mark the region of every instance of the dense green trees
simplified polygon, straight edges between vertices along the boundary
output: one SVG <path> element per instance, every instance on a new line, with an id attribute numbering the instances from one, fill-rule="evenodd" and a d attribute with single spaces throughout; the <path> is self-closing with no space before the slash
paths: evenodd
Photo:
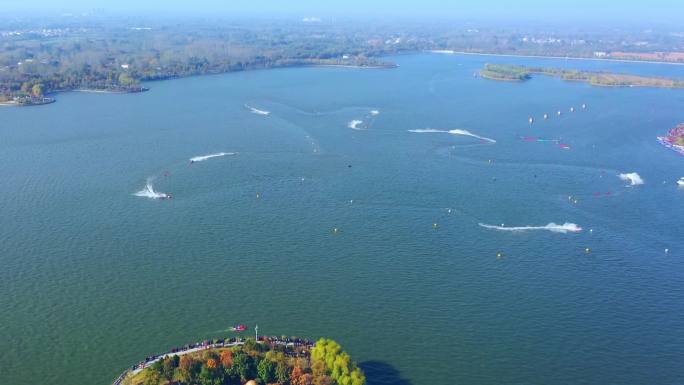
<path id="1" fill-rule="evenodd" d="M 336 342 L 332 340 L 322 338 L 317 342 L 315 347 L 312 351 L 312 355 L 313 365 L 317 367 L 314 370 L 314 384 L 317 380 L 321 383 L 325 382 L 325 377 L 322 373 L 321 363 L 325 365 L 326 373 L 339 385 L 364 385 L 366 381 L 365 376 L 355 363 L 352 362 L 350 356 L 342 350 L 341 346 Z"/>
<path id="2" fill-rule="evenodd" d="M 486 64 L 484 69 L 481 72 L 481 76 L 488 78 L 499 80 L 503 80 L 522 81 L 526 80 L 530 78 L 530 71 L 526 68 L 521 66 L 509 65 L 490 64 Z"/>
<path id="3" fill-rule="evenodd" d="M 122 72 L 118 77 L 118 84 L 122 86 L 131 86 L 136 84 L 139 83 L 137 80 L 130 77 L 129 73 L 125 72 Z"/>
<path id="4" fill-rule="evenodd" d="M 272 383 L 276 380 L 276 370 L 277 364 L 272 361 L 268 359 L 264 359 L 259 362 L 257 370 L 258 372 L 258 376 L 263 382 L 267 384 Z"/>
<path id="5" fill-rule="evenodd" d="M 232 370 L 236 373 L 243 382 L 253 379 L 257 377 L 257 366 L 254 361 L 253 357 L 242 351 L 239 351 L 234 355 L 233 360 Z"/>

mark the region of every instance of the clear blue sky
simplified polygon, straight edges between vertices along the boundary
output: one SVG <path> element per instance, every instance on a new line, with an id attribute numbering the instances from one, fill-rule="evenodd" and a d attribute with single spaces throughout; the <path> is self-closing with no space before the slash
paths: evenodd
<path id="1" fill-rule="evenodd" d="M 571 19 L 651 21 L 684 21 L 684 0 L 450 0 L 420 0 L 416 1 L 392 0 L 194 0 L 0 0 L 0 12 L 23 11 L 82 11 L 95 9 L 116 12 L 138 13 L 143 12 L 214 14 L 256 13 L 310 16 L 355 15 L 364 14 L 370 16 L 438 16 L 476 18 L 485 17 L 506 18 L 523 17 L 528 18 Z"/>

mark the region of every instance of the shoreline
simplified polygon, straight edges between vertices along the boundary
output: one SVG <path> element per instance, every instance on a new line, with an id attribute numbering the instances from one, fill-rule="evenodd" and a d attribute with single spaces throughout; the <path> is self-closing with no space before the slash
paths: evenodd
<path id="1" fill-rule="evenodd" d="M 45 105 L 52 104 L 56 102 L 55 98 L 44 97 L 40 102 L 36 102 L 22 103 L 15 100 L 8 101 L 4 102 L 0 102 L 0 107 L 25 107 L 40 106 Z"/>
<path id="2" fill-rule="evenodd" d="M 668 140 L 670 138 L 664 137 L 657 137 L 658 142 L 665 147 L 681 155 L 684 155 L 684 146 L 678 145 L 673 143 Z"/>
<path id="3" fill-rule="evenodd" d="M 168 357 L 178 356 L 179 357 L 193 353 L 218 349 L 228 348 L 236 346 L 241 346 L 245 344 L 246 339 L 239 337 L 220 340 L 198 342 L 186 345 L 180 348 L 173 348 L 167 352 L 146 357 L 144 360 L 130 367 L 120 374 L 112 383 L 112 385 L 121 385 L 128 377 L 137 375 L 143 370 L 151 366 L 158 361 L 163 360 Z M 284 339 L 276 337 L 261 337 L 256 342 L 260 344 L 267 343 L 288 347 L 305 346 L 310 348 L 315 346 L 315 343 L 309 340 L 290 337 Z"/>
<path id="4" fill-rule="evenodd" d="M 684 66 L 684 63 L 679 63 L 659 61 L 634 60 L 624 59 L 608 59 L 560 56 L 527 55 L 484 53 L 447 50 L 423 50 L 412 53 L 414 54 L 426 53 L 431 54 L 480 56 L 501 57 L 526 58 L 561 60 L 569 60 L 605 62 L 640 63 L 651 64 L 674 65 Z M 335 68 L 358 69 L 395 69 L 401 67 L 395 63 L 390 63 L 386 65 L 369 65 L 369 66 L 345 64 L 304 64 L 286 65 L 267 68 L 256 68 L 214 73 L 196 74 L 192 74 L 185 76 L 176 76 L 165 78 L 153 79 L 144 81 L 144 83 L 179 79 L 198 76 L 215 75 L 222 75 L 237 72 L 242 72 L 258 70 L 292 68 Z M 144 88 L 138 91 L 120 91 L 91 89 L 83 88 L 77 89 L 57 90 L 51 92 L 54 94 L 64 92 L 74 92 L 108 94 L 129 94 L 146 92 L 151 89 L 142 87 Z M 28 104 L 18 103 L 13 101 L 7 102 L 0 102 L 0 107 L 8 107 L 37 106 L 56 102 L 56 98 L 47 103 Z M 480 74 L 479 76 L 486 79 L 496 81 L 503 81 L 517 83 L 523 80 L 507 79 L 502 79 Z M 623 86 L 599 85 L 607 87 L 637 87 L 635 86 Z M 665 87 L 668 88 L 678 88 L 676 87 Z"/>
<path id="5" fill-rule="evenodd" d="M 336 64 L 306 64 L 288 65 L 266 68 L 258 68 L 246 69 L 222 72 L 198 74 L 192 74 L 185 76 L 177 76 L 140 81 L 146 83 L 180 79 L 193 77 L 217 75 L 223 75 L 242 72 L 262 70 L 282 69 L 291 68 L 324 68 L 328 67 L 333 68 L 362 69 L 392 69 L 399 68 L 398 64 L 393 63 L 386 65 L 375 65 L 371 66 Z M 129 91 L 103 90 L 82 88 L 74 89 L 65 89 L 50 91 L 50 94 L 54 94 L 68 92 L 91 93 L 96 94 L 134 94 L 147 92 L 151 89 L 143 86 L 141 90 Z M 4 102 L 0 102 L 0 107 L 21 107 L 36 106 L 55 103 L 58 99 L 50 97 L 51 101 L 44 103 L 33 103 L 25 104 L 14 101 Z"/>
<path id="6" fill-rule="evenodd" d="M 479 73 L 479 77 L 482 78 L 489 80 L 498 81 L 508 82 L 513 83 L 522 83 L 526 81 L 522 79 L 515 79 L 499 78 Z"/>
<path id="7" fill-rule="evenodd" d="M 425 53 L 430 54 L 475 56 L 504 57 L 542 59 L 561 60 L 591 61 L 600 62 L 616 62 L 621 63 L 675 65 L 684 66 L 684 63 L 642 60 L 589 58 L 585 57 L 531 55 L 503 54 L 472 52 L 448 50 L 422 50 L 411 53 L 403 53 L 407 55 Z M 144 80 L 144 83 L 163 81 L 186 78 L 198 76 L 217 75 L 222 75 L 240 72 L 263 70 L 293 68 L 335 68 L 358 69 L 395 69 L 401 67 L 395 63 L 390 63 L 386 65 L 372 65 L 366 66 L 362 65 L 340 64 L 301 64 L 277 66 L 268 68 L 253 68 L 222 72 L 198 74 L 190 74 L 186 76 L 175 76 L 163 78 Z M 51 91 L 52 94 L 67 92 L 98 93 L 103 94 L 130 94 L 148 92 L 151 89 L 143 87 L 143 89 L 138 91 L 119 91 L 92 89 L 67 89 Z M 36 106 L 55 103 L 57 100 L 54 97 L 50 102 L 42 103 L 29 103 L 25 104 L 12 101 L 6 102 L 0 102 L 0 107 L 25 107 Z M 509 79 L 503 79 L 489 76 L 479 73 L 478 76 L 493 81 L 503 81 L 515 83 L 524 82 L 523 80 Z M 597 86 L 614 88 L 619 87 L 650 87 L 642 85 L 599 85 L 589 84 L 592 86 Z M 660 88 L 680 88 L 678 87 L 657 87 Z"/>
<path id="8" fill-rule="evenodd" d="M 684 63 L 659 61 L 625 59 L 607 59 L 583 57 L 561 56 L 526 55 L 506 54 L 484 53 L 471 52 L 447 50 L 428 50 L 423 52 L 434 54 L 453 55 L 487 56 L 500 57 L 534 58 L 539 59 L 553 59 L 587 61 L 612 62 L 631 63 L 638 63 L 672 65 L 684 66 Z"/>
<path id="9" fill-rule="evenodd" d="M 312 67 L 320 67 L 324 68 L 327 67 L 338 68 L 361 69 L 392 69 L 399 68 L 399 65 L 393 63 L 386 65 L 375 65 L 369 66 L 355 65 L 333 64 L 320 64 L 302 65 L 301 68 Z"/>
<path id="10" fill-rule="evenodd" d="M 76 89 L 72 90 L 65 91 L 67 92 L 71 91 L 72 92 L 93 93 L 114 94 L 129 94 L 140 93 L 145 92 L 150 90 L 148 89 L 144 89 L 137 91 L 121 91 L 111 90 L 101 89 L 103 90 L 97 89 Z"/>
<path id="11" fill-rule="evenodd" d="M 197 352 L 219 348 L 236 346 L 244 344 L 244 341 L 224 342 L 209 344 L 199 343 L 188 345 L 189 349 L 178 349 L 180 350 L 173 349 L 168 352 L 152 356 L 151 359 L 146 359 L 140 363 L 131 367 L 132 368 L 127 369 L 122 373 L 113 381 L 112 385 L 121 385 L 125 379 L 131 375 L 135 375 L 137 374 L 157 361 L 165 359 L 166 357 L 181 356 Z"/>

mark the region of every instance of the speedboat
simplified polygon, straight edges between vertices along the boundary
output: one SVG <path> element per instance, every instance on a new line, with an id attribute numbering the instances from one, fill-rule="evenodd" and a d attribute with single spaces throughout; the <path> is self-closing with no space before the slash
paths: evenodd
<path id="1" fill-rule="evenodd" d="M 678 182 L 677 180 L 677 184 L 681 187 L 684 187 L 684 177 L 682 177 Z"/>

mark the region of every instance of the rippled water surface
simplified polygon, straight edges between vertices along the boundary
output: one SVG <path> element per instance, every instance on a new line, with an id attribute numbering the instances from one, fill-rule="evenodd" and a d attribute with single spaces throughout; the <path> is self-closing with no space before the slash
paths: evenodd
<path id="1" fill-rule="evenodd" d="M 684 90 L 597 88 L 540 76 L 524 83 L 495 82 L 472 76 L 486 62 L 508 62 L 684 77 L 684 66 L 458 56 L 420 55 L 395 58 L 401 68 L 390 70 L 312 68 L 259 71 L 151 83 L 149 93 L 131 95 L 59 94 L 57 103 L 37 108 L 0 108 L 0 385 L 108 385 L 121 371 L 143 357 L 177 345 L 205 338 L 227 336 L 219 331 L 234 323 L 258 324 L 262 333 L 336 338 L 367 370 L 370 384 L 684 384 L 684 191 L 674 183 L 684 175 L 684 157 L 657 144 L 656 137 L 684 120 Z M 617 175 L 637 172 L 645 184 L 631 187 Z M 535 227 L 526 231 L 503 231 L 511 227 Z M 151 199 L 169 193 L 173 200 Z"/>

